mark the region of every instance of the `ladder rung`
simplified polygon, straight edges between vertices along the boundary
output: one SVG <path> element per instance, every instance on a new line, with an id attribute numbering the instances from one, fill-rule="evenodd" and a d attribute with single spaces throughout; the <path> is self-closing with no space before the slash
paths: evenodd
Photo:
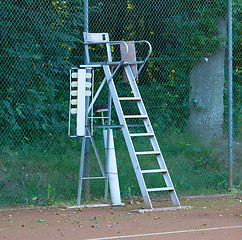
<path id="1" fill-rule="evenodd" d="M 137 156 L 138 155 L 146 155 L 153 154 L 157 155 L 162 154 L 158 151 L 145 151 L 143 152 L 135 152 Z"/>
<path id="2" fill-rule="evenodd" d="M 150 188 L 146 190 L 150 192 L 153 191 L 173 191 L 174 189 L 175 188 L 168 187 L 165 187 L 161 188 Z"/>
<path id="3" fill-rule="evenodd" d="M 131 137 L 140 136 L 149 136 L 153 137 L 155 135 L 152 133 L 131 133 L 130 135 Z"/>
<path id="4" fill-rule="evenodd" d="M 124 126 L 122 125 L 96 125 L 92 126 L 90 125 L 86 125 L 86 127 L 101 128 L 121 128 Z"/>
<path id="5" fill-rule="evenodd" d="M 138 97 L 120 97 L 119 100 L 132 100 L 139 101 L 142 99 Z"/>
<path id="6" fill-rule="evenodd" d="M 108 177 L 84 177 L 81 179 L 86 180 L 100 179 L 106 179 Z"/>
<path id="7" fill-rule="evenodd" d="M 163 173 L 167 173 L 167 169 L 153 169 L 149 170 L 141 170 L 142 173 L 157 173 L 162 172 Z"/>
<path id="8" fill-rule="evenodd" d="M 127 115 L 125 116 L 123 117 L 125 118 L 147 118 L 147 115 Z"/>
<path id="9" fill-rule="evenodd" d="M 109 119 L 109 117 L 88 117 L 88 119 Z"/>
<path id="10" fill-rule="evenodd" d="M 134 128 L 145 127 L 145 125 L 137 124 L 127 124 L 127 127 L 130 128 Z"/>

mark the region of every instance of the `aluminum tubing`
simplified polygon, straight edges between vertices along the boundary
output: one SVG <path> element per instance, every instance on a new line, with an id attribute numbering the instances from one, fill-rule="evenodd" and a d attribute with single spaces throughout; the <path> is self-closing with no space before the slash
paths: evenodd
<path id="1" fill-rule="evenodd" d="M 107 176 L 109 180 L 110 190 L 112 205 L 115 206 L 121 205 L 121 200 L 119 183 L 118 176 L 117 165 L 115 151 L 113 136 L 113 132 L 112 129 L 107 129 L 109 130 L 104 129 L 103 132 L 105 145 L 106 159 L 107 159 L 106 166 Z"/>

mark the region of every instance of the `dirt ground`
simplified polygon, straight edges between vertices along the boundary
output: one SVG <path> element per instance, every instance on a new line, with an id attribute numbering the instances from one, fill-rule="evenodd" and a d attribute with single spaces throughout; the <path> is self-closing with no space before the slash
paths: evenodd
<path id="1" fill-rule="evenodd" d="M 68 209 L 64 207 L 39 207 L 15 209 L 0 209 L 0 239 L 4 239 L 12 240 L 16 239 L 33 240 L 43 239 L 47 240 L 64 239 L 72 240 L 97 239 L 142 239 L 146 240 L 155 239 L 170 240 L 197 239 L 236 240 L 241 239 L 242 231 L 242 201 L 240 197 L 230 196 L 214 196 L 210 197 L 188 197 L 180 199 L 182 206 L 191 206 L 181 210 L 159 211 L 141 213 L 134 211 L 145 207 L 137 201 L 134 200 L 133 204 L 128 203 L 124 206 L 116 207 L 92 208 L 78 208 Z M 170 200 L 158 199 L 155 202 L 154 207 L 160 207 L 171 206 Z"/>

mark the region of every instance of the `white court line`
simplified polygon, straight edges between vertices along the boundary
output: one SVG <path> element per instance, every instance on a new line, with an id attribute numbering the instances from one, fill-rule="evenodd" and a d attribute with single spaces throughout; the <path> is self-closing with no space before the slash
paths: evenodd
<path id="1" fill-rule="evenodd" d="M 86 240 L 101 240 L 116 239 L 125 238 L 142 237 L 149 236 L 164 235 L 180 233 L 198 232 L 203 231 L 219 230 L 224 229 L 229 229 L 242 228 L 242 226 L 230 226 L 226 227 L 216 227 L 214 228 L 198 229 L 184 230 L 168 232 L 153 233 L 147 234 L 129 235 L 120 236 L 108 237 L 101 238 L 85 239 Z"/>

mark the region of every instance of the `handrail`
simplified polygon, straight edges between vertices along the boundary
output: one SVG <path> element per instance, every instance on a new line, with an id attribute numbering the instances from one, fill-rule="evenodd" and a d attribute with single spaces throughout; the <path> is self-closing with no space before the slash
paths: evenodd
<path id="1" fill-rule="evenodd" d="M 134 43 L 147 43 L 149 47 L 149 52 L 147 56 L 143 62 L 141 66 L 134 77 L 135 81 L 136 79 L 146 63 L 152 52 L 152 47 L 150 43 L 148 41 L 144 40 L 139 40 L 141 41 L 134 41 Z"/>
<path id="2" fill-rule="evenodd" d="M 107 44 L 107 43 L 112 45 L 123 44 L 124 44 L 125 48 L 126 48 L 126 52 L 124 56 L 121 60 L 118 65 L 115 69 L 111 76 L 110 75 L 110 79 L 107 79 L 107 83 L 109 83 L 109 82 L 113 77 L 122 64 L 123 64 L 124 60 L 128 54 L 128 47 L 127 43 L 126 43 L 123 41 L 105 41 L 101 42 L 84 42 L 84 45 L 99 44 Z M 91 64 L 91 63 L 92 62 L 88 63 Z"/>
<path id="3" fill-rule="evenodd" d="M 125 45 L 126 51 L 125 55 L 124 56 L 119 63 L 117 67 L 116 67 L 109 80 L 106 81 L 109 82 L 110 80 L 115 74 L 120 67 L 124 62 L 125 59 L 128 54 L 128 50 L 129 51 L 127 43 L 123 41 L 111 41 L 93 42 L 86 42 L 88 41 L 84 42 L 84 45 L 99 44 L 107 44 L 107 43 L 112 45 L 123 44 Z M 134 75 L 134 79 L 136 79 L 146 63 L 152 52 L 152 47 L 150 43 L 146 40 L 141 40 L 137 41 L 134 41 L 134 43 L 144 43 L 148 44 L 149 50 L 149 52 L 146 58 L 142 62 L 142 64 L 138 70 L 135 76 Z M 141 61 L 135 61 L 131 63 L 134 64 L 139 62 Z M 88 64 L 92 64 L 91 62 Z M 111 61 L 110 64 L 111 66 Z M 107 63 L 108 65 L 108 62 Z"/>

